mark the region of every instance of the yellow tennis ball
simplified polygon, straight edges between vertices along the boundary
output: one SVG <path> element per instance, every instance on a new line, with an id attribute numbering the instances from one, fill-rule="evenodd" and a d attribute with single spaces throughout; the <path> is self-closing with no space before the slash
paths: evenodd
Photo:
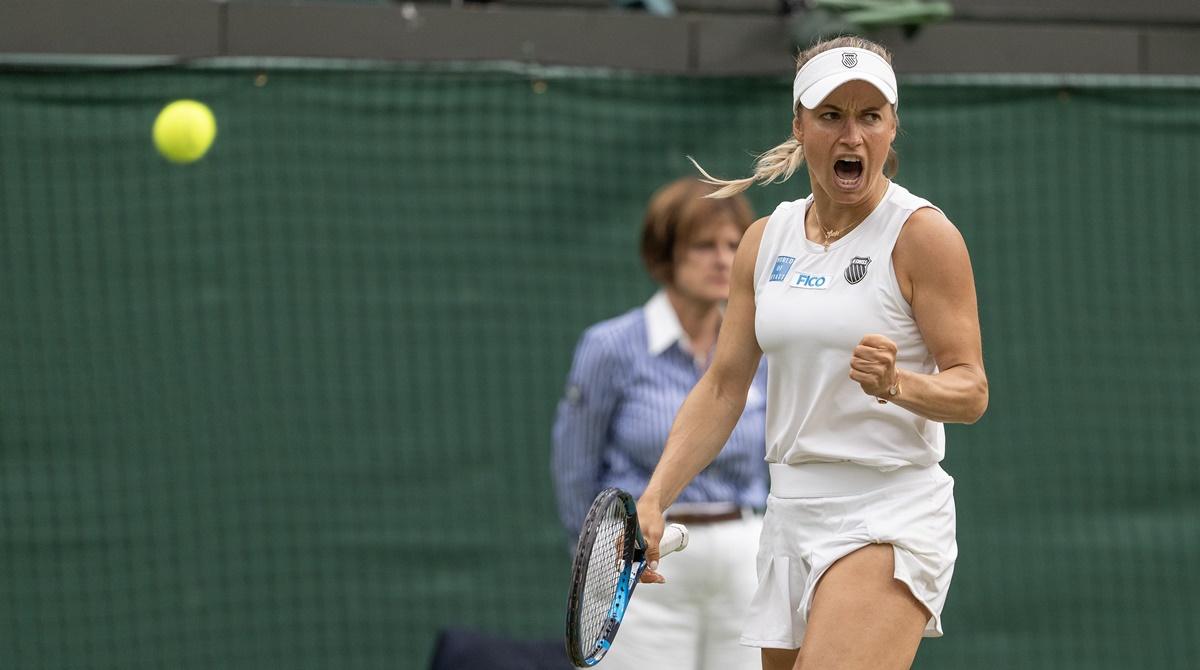
<path id="1" fill-rule="evenodd" d="M 215 118 L 210 109 L 202 103 L 194 100 L 177 100 L 164 107 L 157 116 L 153 128 L 153 140 L 159 152 L 170 161 L 181 164 L 194 162 L 204 156 L 214 141 L 217 131 Z"/>

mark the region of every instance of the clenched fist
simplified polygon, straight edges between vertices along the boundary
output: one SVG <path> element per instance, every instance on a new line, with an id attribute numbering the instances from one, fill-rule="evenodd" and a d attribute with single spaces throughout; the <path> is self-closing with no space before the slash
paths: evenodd
<path id="1" fill-rule="evenodd" d="M 897 345 L 887 337 L 877 334 L 865 335 L 853 352 L 850 367 L 850 378 L 859 383 L 866 394 L 886 399 L 890 390 L 898 384 L 898 372 L 896 368 Z"/>

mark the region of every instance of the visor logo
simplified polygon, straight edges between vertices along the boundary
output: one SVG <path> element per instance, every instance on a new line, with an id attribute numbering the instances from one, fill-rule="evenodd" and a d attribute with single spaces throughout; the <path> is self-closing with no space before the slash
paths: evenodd
<path id="1" fill-rule="evenodd" d="M 852 52 L 847 52 L 842 54 L 842 64 L 847 68 L 852 68 L 856 66 L 858 61 L 857 54 Z"/>

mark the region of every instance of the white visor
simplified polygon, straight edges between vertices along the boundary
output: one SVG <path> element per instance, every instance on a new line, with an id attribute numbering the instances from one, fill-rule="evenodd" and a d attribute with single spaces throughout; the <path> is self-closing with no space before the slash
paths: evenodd
<path id="1" fill-rule="evenodd" d="M 814 109 L 833 91 L 846 82 L 857 80 L 865 81 L 876 87 L 892 105 L 897 105 L 898 97 L 896 78 L 891 66 L 880 56 L 867 50 L 858 48 L 831 49 L 814 57 L 802 67 L 796 76 L 793 88 L 793 110 L 799 103 L 808 109 Z"/>

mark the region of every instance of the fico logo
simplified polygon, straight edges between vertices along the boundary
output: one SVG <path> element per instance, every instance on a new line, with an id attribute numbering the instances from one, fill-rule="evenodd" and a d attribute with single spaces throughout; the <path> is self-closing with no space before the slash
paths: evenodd
<path id="1" fill-rule="evenodd" d="M 791 282 L 791 287 L 815 290 L 824 290 L 828 287 L 830 276 L 811 274 L 801 271 L 795 276 Z"/>

